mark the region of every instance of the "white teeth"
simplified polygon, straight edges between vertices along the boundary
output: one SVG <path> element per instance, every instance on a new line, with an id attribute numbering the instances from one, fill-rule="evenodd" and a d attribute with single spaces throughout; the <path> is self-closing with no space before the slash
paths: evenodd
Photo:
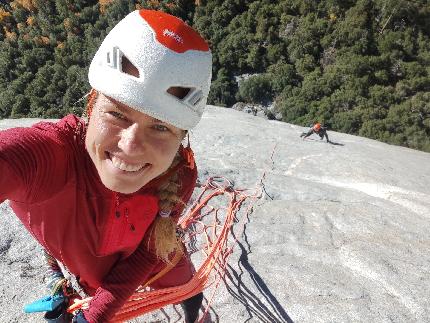
<path id="1" fill-rule="evenodd" d="M 111 156 L 111 159 L 113 166 L 121 170 L 131 172 L 137 171 L 143 168 L 146 164 L 140 165 L 131 165 L 127 164 L 123 161 L 117 157 L 113 156 Z"/>

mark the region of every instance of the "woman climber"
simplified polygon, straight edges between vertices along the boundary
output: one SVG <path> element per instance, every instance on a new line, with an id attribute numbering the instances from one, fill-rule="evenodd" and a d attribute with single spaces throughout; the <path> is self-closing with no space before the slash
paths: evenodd
<path id="1" fill-rule="evenodd" d="M 29 128 L 11 128 L 0 133 L 0 202 L 9 199 L 11 207 L 26 228 L 45 250 L 51 275 L 49 283 L 54 296 L 45 300 L 53 300 L 57 295 L 69 300 L 75 296 L 92 297 L 87 308 L 69 315 L 65 310 L 66 305 L 53 306 L 45 315 L 45 319 L 52 322 L 108 322 L 138 287 L 157 275 L 157 279 L 148 285 L 155 289 L 182 285 L 193 277 L 194 268 L 177 233 L 177 222 L 194 189 L 197 173 L 191 149 L 182 145 L 188 130 L 194 127 L 201 118 L 209 91 L 211 75 L 211 53 L 207 44 L 198 33 L 179 19 L 162 12 L 147 10 L 139 10 L 129 14 L 112 29 L 101 44 L 90 65 L 88 77 L 92 89 L 88 97 L 86 120 L 70 114 L 56 123 L 41 122 Z M 181 302 L 186 322 L 195 322 L 204 294 L 199 293 Z M 175 266 L 170 271 L 162 272 L 166 265 L 175 262 Z"/>

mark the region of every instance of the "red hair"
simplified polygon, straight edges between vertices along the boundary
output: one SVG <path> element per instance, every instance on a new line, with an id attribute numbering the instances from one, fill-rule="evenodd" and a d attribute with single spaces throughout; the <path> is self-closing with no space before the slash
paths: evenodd
<path id="1" fill-rule="evenodd" d="M 90 118 L 98 93 L 95 89 L 91 89 L 91 90 L 88 96 L 86 110 L 86 114 L 88 118 Z"/>

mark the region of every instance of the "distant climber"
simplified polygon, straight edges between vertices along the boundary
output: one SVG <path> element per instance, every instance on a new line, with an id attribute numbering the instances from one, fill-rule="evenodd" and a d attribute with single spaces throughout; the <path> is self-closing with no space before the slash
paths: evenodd
<path id="1" fill-rule="evenodd" d="M 315 133 L 319 135 L 321 140 L 325 137 L 327 142 L 329 143 L 330 141 L 327 134 L 327 127 L 322 126 L 319 122 L 316 122 L 307 132 L 303 132 L 300 136 L 301 137 L 304 139 L 310 136 Z"/>

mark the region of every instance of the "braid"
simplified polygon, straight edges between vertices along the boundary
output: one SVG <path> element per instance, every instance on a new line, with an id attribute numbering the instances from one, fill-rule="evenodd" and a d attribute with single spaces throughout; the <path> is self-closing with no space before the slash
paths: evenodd
<path id="1" fill-rule="evenodd" d="M 97 98 L 98 93 L 97 90 L 93 89 L 91 89 L 88 95 L 86 110 L 84 112 L 83 116 L 88 118 L 91 116 L 95 102 Z"/>
<path id="2" fill-rule="evenodd" d="M 171 216 L 163 217 L 159 215 L 155 220 L 153 224 L 152 231 L 155 235 L 155 248 L 157 256 L 165 262 L 169 262 L 168 256 L 173 252 L 183 252 L 182 245 L 176 235 L 176 224 Z M 159 203 L 159 211 L 168 213 L 179 203 L 185 204 L 178 196 L 178 192 L 180 187 L 177 170 L 169 179 L 161 184 L 158 189 Z M 172 168 L 179 164 L 182 158 L 178 153 L 174 159 L 170 168 Z"/>

